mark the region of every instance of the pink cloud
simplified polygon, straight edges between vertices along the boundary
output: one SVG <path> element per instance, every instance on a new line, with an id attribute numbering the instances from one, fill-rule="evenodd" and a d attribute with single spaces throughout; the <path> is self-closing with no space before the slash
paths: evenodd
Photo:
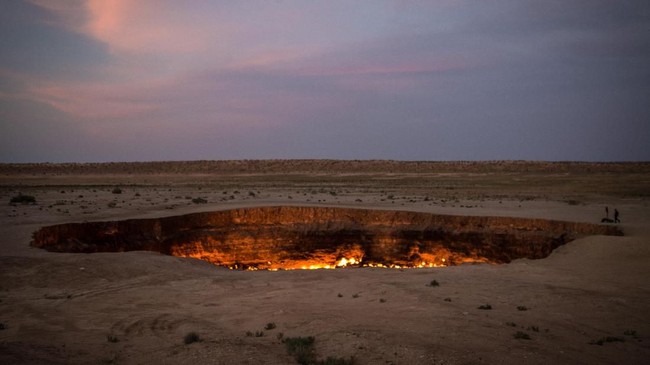
<path id="1" fill-rule="evenodd" d="M 267 49 L 258 51 L 249 56 L 235 62 L 228 67 L 229 69 L 236 70 L 267 69 L 279 69 L 291 67 L 304 60 L 318 54 L 319 50 L 315 48 L 309 48 L 305 47 L 297 48 L 282 47 L 274 49 Z"/>
<path id="2" fill-rule="evenodd" d="M 181 124 L 194 127 L 206 124 L 218 124 L 222 126 L 264 126 L 270 123 L 281 124 L 295 119 L 296 113 L 301 113 L 302 108 L 321 107 L 332 104 L 316 96 L 308 94 L 301 94 L 291 90 L 276 89 L 271 85 L 259 84 L 255 81 L 242 81 L 222 73 L 190 73 L 172 77 L 150 80 L 146 83 L 130 82 L 97 83 L 74 81 L 49 81 L 27 78 L 24 83 L 28 85 L 21 97 L 41 102 L 69 115 L 74 120 L 87 122 L 102 121 L 106 127 L 128 120 L 146 124 L 154 121 L 157 128 L 163 123 Z"/>
<path id="3" fill-rule="evenodd" d="M 345 97 L 326 95 L 332 90 L 359 92 L 397 92 L 418 89 L 422 82 L 412 75 L 423 73 L 445 72 L 466 67 L 469 63 L 459 58 L 432 55 L 418 50 L 408 58 L 391 50 L 396 40 L 349 43 L 348 39 L 328 38 L 330 33 L 324 31 L 325 22 L 317 17 L 318 26 L 310 24 L 321 5 L 310 5 L 305 8 L 262 4 L 260 12 L 250 12 L 250 6 L 207 2 L 192 6 L 174 1 L 152 0 L 80 0 L 84 6 L 60 6 L 44 0 L 31 0 L 60 16 L 65 26 L 107 44 L 113 55 L 108 64 L 97 69 L 93 80 L 30 80 L 27 95 L 79 119 L 146 118 L 173 110 L 187 110 L 192 115 L 218 116 L 220 123 L 264 123 L 271 114 L 276 121 L 287 120 L 306 109 L 305 113 L 325 107 L 335 107 L 345 101 Z M 322 77 L 326 84 L 324 89 L 305 90 L 291 85 L 312 77 Z M 328 9 L 329 17 L 338 18 L 341 13 Z M 200 79 L 201 73 L 215 75 L 214 79 Z M 307 29 L 304 33 L 295 31 L 294 27 Z M 207 6 L 209 11 L 200 12 L 200 6 Z"/>
<path id="4" fill-rule="evenodd" d="M 192 8 L 186 5 L 180 6 L 174 6 L 156 1 L 104 0 L 87 0 L 85 5 L 89 15 L 88 20 L 83 29 L 87 33 L 109 45 L 116 52 L 134 52 L 138 53 L 157 52 L 175 53 L 198 52 L 206 49 L 210 43 L 210 38 L 223 36 L 225 26 L 220 26 L 216 29 L 216 24 L 206 24 L 207 18 L 182 10 Z M 207 27 L 211 28 L 215 32 L 206 32 Z"/>
<path id="5" fill-rule="evenodd" d="M 29 0 L 34 4 L 47 10 L 58 17 L 59 21 L 57 25 L 88 36 L 106 44 L 115 55 L 160 54 L 173 55 L 202 52 L 223 46 L 231 36 L 233 24 L 223 19 L 215 19 L 214 14 L 196 11 L 195 7 L 185 3 L 156 0 L 76 0 L 65 2 L 57 2 L 45 0 Z"/>
<path id="6" fill-rule="evenodd" d="M 110 86 L 98 84 L 71 84 L 63 85 L 59 83 L 54 84 L 44 83 L 30 88 L 28 92 L 34 99 L 49 105 L 76 118 L 89 119 L 114 118 L 150 113 L 158 108 L 155 104 L 137 97 L 139 93 L 136 89 L 119 86 Z"/>
<path id="7" fill-rule="evenodd" d="M 369 59 L 357 64 L 330 67 L 312 68 L 306 68 L 300 71 L 303 75 L 327 75 L 336 76 L 359 75 L 389 75 L 410 74 L 423 73 L 444 72 L 454 70 L 464 69 L 468 67 L 468 63 L 459 58 L 446 57 L 448 58 L 430 59 L 420 59 L 380 63 L 375 60 Z"/>

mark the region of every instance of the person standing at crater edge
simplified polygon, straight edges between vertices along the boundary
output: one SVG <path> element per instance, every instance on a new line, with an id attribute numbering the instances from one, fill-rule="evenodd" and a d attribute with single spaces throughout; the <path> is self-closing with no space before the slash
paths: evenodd
<path id="1" fill-rule="evenodd" d="M 614 223 L 620 223 L 619 215 L 619 211 L 616 209 L 614 209 Z"/>

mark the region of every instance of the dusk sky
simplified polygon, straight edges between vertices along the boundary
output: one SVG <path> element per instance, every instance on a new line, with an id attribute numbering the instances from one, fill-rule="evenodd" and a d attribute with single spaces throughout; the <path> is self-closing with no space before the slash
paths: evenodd
<path id="1" fill-rule="evenodd" d="M 83 162 L 167 160 L 313 158 L 423 160 L 567 160 L 604 161 L 650 160 L 650 1 L 582 0 L 299 1 L 31 0 L 0 0 L 0 162 Z"/>

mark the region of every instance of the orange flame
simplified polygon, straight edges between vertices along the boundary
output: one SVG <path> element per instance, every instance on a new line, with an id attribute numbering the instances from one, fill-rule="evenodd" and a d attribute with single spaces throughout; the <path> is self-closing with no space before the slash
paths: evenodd
<path id="1" fill-rule="evenodd" d="M 215 265 L 225 267 L 234 270 L 244 270 L 248 271 L 265 270 L 273 271 L 284 270 L 306 270 L 329 269 L 356 267 L 397 269 L 418 268 L 439 268 L 461 263 L 480 262 L 490 262 L 486 259 L 481 257 L 470 257 L 460 256 L 446 250 L 442 250 L 436 253 L 412 251 L 410 260 L 405 258 L 392 262 L 368 260 L 363 251 L 358 249 L 350 249 L 334 254 L 322 254 L 306 259 L 295 259 L 274 257 L 274 259 L 257 257 L 253 260 L 244 260 L 236 254 L 210 251 L 204 251 L 199 242 L 193 242 L 172 250 L 172 255 L 182 257 L 190 257 L 207 261 Z"/>

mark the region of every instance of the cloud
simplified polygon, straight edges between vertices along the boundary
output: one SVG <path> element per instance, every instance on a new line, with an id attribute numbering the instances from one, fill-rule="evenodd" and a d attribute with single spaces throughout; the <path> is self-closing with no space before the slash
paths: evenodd
<path id="1" fill-rule="evenodd" d="M 153 53 L 160 52 L 179 53 L 205 50 L 208 40 L 206 29 L 216 30 L 216 23 L 209 22 L 208 17 L 183 4 L 165 1 L 91 0 L 76 0 L 61 2 L 42 0 L 28 0 L 33 4 L 45 9 L 55 17 L 45 23 L 80 33 L 107 44 L 114 53 Z"/>
<path id="2" fill-rule="evenodd" d="M 493 2 L 457 1 L 316 2 L 270 1 L 225 2 L 199 1 L 189 4 L 175 1 L 78 0 L 67 2 L 31 0 L 7 4 L 0 25 L 0 101 L 16 106 L 3 124 L 28 122 L 33 117 L 43 129 L 70 128 L 76 139 L 84 136 L 98 146 L 97 158 L 157 158 L 275 157 L 400 158 L 406 159 L 475 158 L 580 158 L 643 155 L 638 136 L 647 136 L 647 86 L 650 81 L 650 23 L 648 7 L 640 1 L 525 1 L 503 0 Z M 609 137 L 627 145 L 624 151 L 603 154 L 598 145 L 606 144 Z M 39 114 L 28 111 L 29 106 L 38 105 Z M 609 120 L 618 120 L 618 129 L 612 129 Z M 58 118 L 46 118 L 49 110 Z"/>
<path id="3" fill-rule="evenodd" d="M 45 103 L 76 118 L 85 119 L 118 118 L 127 116 L 134 117 L 155 111 L 159 107 L 154 103 L 143 96 L 146 91 L 132 88 L 126 88 L 122 85 L 116 86 L 109 86 L 93 84 L 80 84 L 62 85 L 58 83 L 52 84 L 48 83 L 34 87 L 29 90 L 34 99 Z"/>
<path id="4" fill-rule="evenodd" d="M 114 52 L 139 53 L 165 53 L 170 54 L 203 52 L 219 40 L 227 37 L 228 25 L 213 21 L 203 14 L 185 4 L 155 1 L 105 0 L 88 0 L 85 5 L 89 15 L 87 23 L 81 29 L 99 40 L 109 45 Z"/>

